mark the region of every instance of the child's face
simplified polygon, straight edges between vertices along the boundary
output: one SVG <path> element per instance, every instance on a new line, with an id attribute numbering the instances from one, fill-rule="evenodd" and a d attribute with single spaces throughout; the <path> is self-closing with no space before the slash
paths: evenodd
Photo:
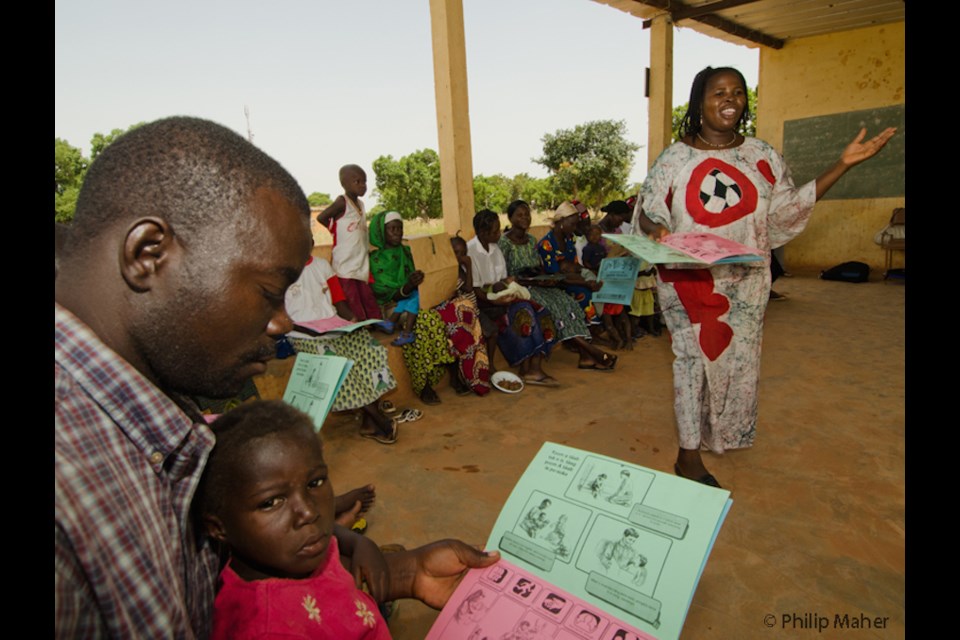
<path id="1" fill-rule="evenodd" d="M 311 574 L 324 560 L 333 530 L 334 518 L 334 497 L 319 439 L 307 425 L 300 429 L 270 434 L 248 445 L 243 463 L 237 465 L 233 490 L 224 498 L 221 512 L 214 518 L 220 525 L 208 529 L 213 536 L 230 546 L 233 557 L 233 567 L 241 577 L 249 580 L 267 577 L 304 578 Z"/>
<path id="2" fill-rule="evenodd" d="M 402 243 L 403 233 L 403 224 L 401 220 L 393 220 L 393 221 L 386 223 L 384 227 L 385 241 L 388 246 L 394 247 L 398 246 Z"/>
<path id="3" fill-rule="evenodd" d="M 601 237 L 601 229 L 597 227 L 591 227 L 587 233 L 587 239 L 590 244 L 599 244 Z"/>
<path id="4" fill-rule="evenodd" d="M 488 245 L 497 243 L 501 235 L 501 232 L 499 219 L 495 219 L 490 229 L 485 230 L 477 233 L 477 235 L 481 242 Z"/>
<path id="5" fill-rule="evenodd" d="M 366 193 L 367 187 L 366 183 L 367 179 L 365 172 L 361 170 L 355 170 L 349 172 L 345 177 L 342 185 L 346 194 L 353 198 L 357 198 L 362 196 Z"/>
<path id="6" fill-rule="evenodd" d="M 467 256 L 467 249 L 466 242 L 459 238 L 452 238 L 451 241 L 451 245 L 454 253 L 456 257 L 461 258 Z"/>

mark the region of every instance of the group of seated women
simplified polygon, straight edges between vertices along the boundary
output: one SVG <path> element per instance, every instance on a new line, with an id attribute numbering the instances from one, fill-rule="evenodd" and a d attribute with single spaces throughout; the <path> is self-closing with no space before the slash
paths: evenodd
<path id="1" fill-rule="evenodd" d="M 510 367 L 515 367 L 526 385 L 557 387 L 560 382 L 544 371 L 543 362 L 557 342 L 578 353 L 578 369 L 613 372 L 618 358 L 592 344 L 588 321 L 591 293 L 599 288 L 599 282 L 583 278 L 574 243 L 574 232 L 582 216 L 575 205 L 566 201 L 552 215 L 552 229 L 538 242 L 529 232 L 532 214 L 528 204 L 518 199 L 508 206 L 509 228 L 501 234 L 499 215 L 487 209 L 477 213 L 473 221 L 476 236 L 468 242 L 457 236 L 450 240 L 458 265 L 457 285 L 440 305 L 421 310 L 419 288 L 426 276 L 415 267 L 410 248 L 402 244 L 404 222 L 397 212 L 381 212 L 369 220 L 371 288 L 386 321 L 374 326 L 385 332 L 400 334 L 391 344 L 401 347 L 413 390 L 426 405 L 441 402 L 434 387 L 449 372 L 451 387 L 459 394 L 488 394 L 497 349 Z M 333 404 L 332 411 L 356 411 L 361 418 L 360 435 L 385 444 L 396 442 L 399 425 L 423 415 L 418 409 L 398 410 L 380 398 L 398 384 L 388 365 L 387 348 L 366 329 L 342 333 L 309 334 L 299 329 L 287 336 L 295 351 L 342 356 L 354 361 Z M 286 291 L 286 309 L 295 323 L 338 317 L 355 320 L 332 267 L 324 258 L 311 256 L 299 280 Z"/>

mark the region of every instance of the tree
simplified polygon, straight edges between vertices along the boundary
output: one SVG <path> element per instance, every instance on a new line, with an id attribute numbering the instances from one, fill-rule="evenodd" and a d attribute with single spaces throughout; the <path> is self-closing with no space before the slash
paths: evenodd
<path id="1" fill-rule="evenodd" d="M 72 219 L 78 193 L 84 176 L 89 165 L 89 161 L 83 156 L 81 151 L 64 140 L 59 138 L 55 138 L 55 219 L 60 222 L 67 222 Z"/>
<path id="2" fill-rule="evenodd" d="M 641 146 L 626 140 L 626 126 L 624 121 L 602 120 L 588 122 L 570 129 L 562 129 L 543 137 L 543 156 L 533 160 L 551 171 L 555 186 L 562 192 L 596 208 L 603 205 L 611 194 L 623 190 L 634 162 L 634 154 Z"/>
<path id="3" fill-rule="evenodd" d="M 476 209 L 488 209 L 498 212 L 505 211 L 508 204 L 519 196 L 514 197 L 513 181 L 502 174 L 496 174 L 492 176 L 478 175 L 474 177 L 473 185 L 475 204 Z"/>
<path id="4" fill-rule="evenodd" d="M 146 124 L 142 121 L 129 126 L 126 130 L 117 128 L 113 129 L 109 134 L 95 133 L 91 139 L 91 156 L 90 161 L 94 161 L 105 148 L 119 137 L 124 134 Z"/>
<path id="5" fill-rule="evenodd" d="M 322 207 L 328 205 L 334 201 L 329 194 L 320 192 L 314 192 L 307 196 L 308 204 L 312 207 Z"/>
<path id="6" fill-rule="evenodd" d="M 74 214 L 77 198 L 87 170 L 92 162 L 106 147 L 123 134 L 145 124 L 145 121 L 130 125 L 126 130 L 114 129 L 108 134 L 95 133 L 91 139 L 91 158 L 87 159 L 82 154 L 81 150 L 71 145 L 66 141 L 55 137 L 55 219 L 59 222 L 70 222 Z"/>
<path id="7" fill-rule="evenodd" d="M 390 155 L 378 157 L 372 165 L 376 178 L 375 192 L 383 209 L 398 211 L 404 219 L 422 218 L 426 220 L 442 218 L 442 209 L 439 156 L 436 151 L 429 149 L 422 149 L 396 160 Z"/>
<path id="8" fill-rule="evenodd" d="M 744 136 L 756 137 L 757 93 L 756 88 L 752 88 L 747 87 L 748 103 L 748 107 L 751 115 L 746 122 L 742 132 Z M 673 142 L 680 141 L 680 126 L 683 118 L 687 111 L 689 103 L 685 103 L 674 108 L 672 112 L 672 120 Z"/>

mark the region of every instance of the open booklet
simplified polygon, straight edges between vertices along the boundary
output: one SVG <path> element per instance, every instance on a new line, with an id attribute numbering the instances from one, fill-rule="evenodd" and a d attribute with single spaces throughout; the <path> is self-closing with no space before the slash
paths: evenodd
<path id="1" fill-rule="evenodd" d="M 319 432 L 341 386 L 353 364 L 353 360 L 333 355 L 322 355 L 300 352 L 297 356 L 283 396 L 283 401 L 310 415 L 314 422 L 315 430 Z"/>
<path id="2" fill-rule="evenodd" d="M 295 329 L 314 335 L 332 332 L 340 332 L 347 333 L 352 332 L 362 327 L 382 323 L 382 319 L 370 319 L 357 322 L 346 320 L 336 315 L 323 319 L 308 321 L 300 321 L 294 323 Z"/>
<path id="3" fill-rule="evenodd" d="M 500 550 L 504 560 L 492 567 L 469 571 L 435 622 L 426 639 L 503 640 L 616 640 L 632 638 L 677 640 L 711 548 L 732 502 L 729 492 L 601 455 L 549 442 L 544 444 L 519 480 L 500 513 L 485 548 Z"/>
<path id="4" fill-rule="evenodd" d="M 711 233 L 699 232 L 667 234 L 658 243 L 644 235 L 603 234 L 603 238 L 621 245 L 635 255 L 653 264 L 683 263 L 709 265 L 732 263 L 760 262 L 764 260 L 764 252 Z"/>
<path id="5" fill-rule="evenodd" d="M 613 303 L 627 305 L 631 304 L 634 288 L 638 273 L 641 267 L 641 260 L 631 255 L 611 258 L 604 258 L 601 262 L 598 272 L 597 279 L 602 282 L 602 287 L 592 295 L 593 302 Z"/>

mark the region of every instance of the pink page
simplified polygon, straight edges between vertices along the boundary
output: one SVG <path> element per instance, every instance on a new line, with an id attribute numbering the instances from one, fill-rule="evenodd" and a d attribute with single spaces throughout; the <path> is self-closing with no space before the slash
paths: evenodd
<path id="1" fill-rule="evenodd" d="M 749 254 L 753 255 L 762 256 L 763 252 L 759 250 L 710 233 L 694 232 L 671 234 L 664 237 L 661 242 L 707 263 L 713 263 L 724 258 Z"/>
<path id="2" fill-rule="evenodd" d="M 622 622 L 600 609 L 506 561 L 502 560 L 493 566 L 468 572 L 438 617 L 425 640 L 656 640 L 655 637 Z"/>

